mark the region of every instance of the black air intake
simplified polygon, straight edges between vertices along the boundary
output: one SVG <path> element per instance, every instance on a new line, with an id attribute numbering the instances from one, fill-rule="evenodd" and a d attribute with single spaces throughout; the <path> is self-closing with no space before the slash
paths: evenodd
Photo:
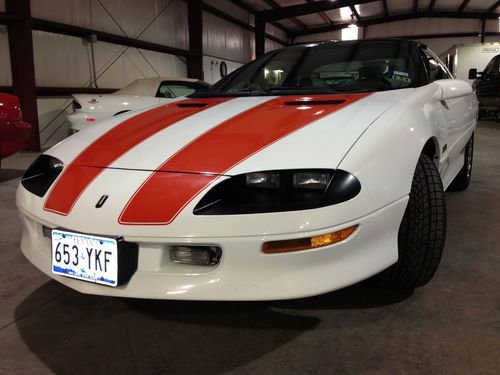
<path id="1" fill-rule="evenodd" d="M 22 186 L 32 193 L 40 197 L 44 196 L 50 187 L 62 171 L 64 166 L 62 161 L 49 155 L 41 155 L 30 166 L 25 173 L 21 181 Z"/>

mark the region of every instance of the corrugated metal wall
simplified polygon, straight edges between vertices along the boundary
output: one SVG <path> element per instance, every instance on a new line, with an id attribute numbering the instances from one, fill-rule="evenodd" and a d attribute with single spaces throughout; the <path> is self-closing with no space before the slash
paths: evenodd
<path id="1" fill-rule="evenodd" d="M 38 31 L 33 31 L 33 37 L 36 81 L 38 86 L 84 87 L 94 83 L 100 88 L 120 88 L 137 78 L 157 76 L 186 76 L 187 72 L 185 60 L 176 56 L 100 42 L 91 43 L 79 38 Z M 32 16 L 38 18 L 97 30 L 188 50 L 189 39 L 186 1 L 180 0 L 31 0 Z M 223 60 L 230 71 L 255 58 L 255 37 L 253 32 L 204 11 L 203 43 L 204 47 L 203 68 L 206 81 L 213 83 L 220 79 L 220 66 Z M 379 37 L 446 33 L 458 31 L 480 33 L 481 21 L 466 19 L 430 19 L 422 18 L 367 27 L 366 37 Z M 38 102 L 42 145 L 49 146 L 66 136 L 65 113 L 70 104 L 69 98 L 40 98 Z M 0 27 L 0 85 L 12 85 L 7 32 L 5 27 Z M 253 25 L 254 20 L 251 14 L 226 0 L 203 0 L 208 4 L 219 9 L 244 22 Z M 435 38 L 422 40 L 439 54 L 457 43 L 475 43 L 481 41 L 479 37 L 451 39 Z M 300 42 L 341 39 L 341 31 L 299 37 L 294 42 Z M 283 40 L 288 39 L 283 31 L 269 24 L 265 26 L 267 32 Z M 486 26 L 486 31 L 500 32 L 500 23 L 491 19 Z M 279 43 L 266 39 L 266 51 L 282 47 Z M 91 45 L 94 50 L 95 78 L 93 72 Z M 485 41 L 500 41 L 500 37 L 487 37 Z M 5 11 L 5 0 L 0 0 L 0 11 Z"/>
<path id="2" fill-rule="evenodd" d="M 137 78 L 159 76 L 187 76 L 187 69 L 185 60 L 176 56 L 100 42 L 91 43 L 80 38 L 38 31 L 33 31 L 35 70 L 37 86 L 86 87 L 93 84 L 103 88 L 120 88 Z M 189 41 L 186 2 L 181 0 L 31 0 L 32 17 L 96 30 L 187 50 Z M 220 64 L 224 60 L 230 72 L 254 58 L 254 33 L 204 11 L 204 59 L 203 63 L 205 80 L 212 83 L 220 79 Z M 67 135 L 65 116 L 72 101 L 68 98 L 38 98 L 41 143 L 45 147 L 55 144 Z M 0 27 L 0 79 L 0 85 L 11 85 L 10 66 L 6 28 Z M 205 2 L 218 8 L 249 24 L 253 24 L 253 15 L 227 1 L 209 0 Z M 281 30 L 269 25 L 267 32 L 285 40 L 286 36 Z M 266 40 L 266 50 L 283 47 L 278 43 Z M 91 49 L 93 45 L 96 78 L 93 74 Z M 0 10 L 4 10 L 4 0 L 0 0 Z"/>

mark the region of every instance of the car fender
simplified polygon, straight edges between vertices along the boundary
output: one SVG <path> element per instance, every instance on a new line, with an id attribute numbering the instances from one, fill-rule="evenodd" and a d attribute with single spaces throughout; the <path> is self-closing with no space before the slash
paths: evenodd
<path id="1" fill-rule="evenodd" d="M 358 139 L 340 163 L 338 168 L 348 171 L 356 176 L 360 182 L 362 187 L 361 191 L 355 202 L 356 206 L 355 211 L 359 213 L 367 214 L 387 205 L 409 194 L 415 169 L 420 155 L 426 144 L 430 139 L 434 144 L 436 151 L 434 161 L 439 163 L 441 146 L 445 138 L 443 133 L 439 126 L 442 114 L 439 107 L 440 87 L 436 84 L 431 84 L 417 89 L 410 95 L 404 98 L 399 105 L 394 106 L 379 117 Z"/>

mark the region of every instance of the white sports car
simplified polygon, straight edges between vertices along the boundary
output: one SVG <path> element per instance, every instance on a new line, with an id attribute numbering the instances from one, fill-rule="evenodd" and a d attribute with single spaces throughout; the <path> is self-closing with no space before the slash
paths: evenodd
<path id="1" fill-rule="evenodd" d="M 26 171 L 16 195 L 23 227 L 21 250 L 34 265 L 59 282 L 84 293 L 139 298 L 205 300 L 270 300 L 304 297 L 336 290 L 369 278 L 383 287 L 412 288 L 426 284 L 438 268 L 446 234 L 445 188 L 465 189 L 470 182 L 474 135 L 479 105 L 470 84 L 454 79 L 437 57 L 422 44 L 401 40 L 364 40 L 295 46 L 273 51 L 233 72 L 208 91 L 175 102 L 101 122 L 88 131 L 78 133 L 41 155 Z"/>
<path id="2" fill-rule="evenodd" d="M 70 125 L 70 134 L 85 129 L 97 121 L 108 118 L 134 110 L 138 110 L 159 104 L 164 104 L 172 101 L 172 99 L 191 94 L 198 91 L 209 90 L 210 84 L 195 79 L 172 77 L 156 77 L 152 78 L 137 79 L 122 89 L 110 94 L 90 95 L 92 94 L 74 94 L 72 104 L 73 112 L 66 117 Z"/>

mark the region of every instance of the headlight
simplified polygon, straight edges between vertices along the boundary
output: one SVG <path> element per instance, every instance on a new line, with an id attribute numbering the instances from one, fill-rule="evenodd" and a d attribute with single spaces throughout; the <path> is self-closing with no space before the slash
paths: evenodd
<path id="1" fill-rule="evenodd" d="M 341 170 L 280 170 L 278 171 L 263 171 L 234 176 L 213 187 L 200 201 L 194 210 L 194 215 L 221 215 L 262 213 L 301 210 L 317 208 L 339 203 L 349 200 L 356 196 L 361 188 L 359 181 L 353 175 Z"/>
<path id="2" fill-rule="evenodd" d="M 58 159 L 48 155 L 41 155 L 30 166 L 25 173 L 21 181 L 22 186 L 32 193 L 42 198 L 61 172 L 64 166 L 63 162 Z"/>
<path id="3" fill-rule="evenodd" d="M 280 186 L 280 176 L 278 173 L 268 172 L 257 172 L 255 173 L 249 173 L 245 175 L 246 185 L 254 187 L 267 188 L 278 189 Z"/>
<path id="4" fill-rule="evenodd" d="M 293 174 L 293 186 L 297 188 L 315 189 L 319 189 L 324 190 L 326 189 L 332 177 L 332 173 L 328 172 L 299 172 Z"/>

